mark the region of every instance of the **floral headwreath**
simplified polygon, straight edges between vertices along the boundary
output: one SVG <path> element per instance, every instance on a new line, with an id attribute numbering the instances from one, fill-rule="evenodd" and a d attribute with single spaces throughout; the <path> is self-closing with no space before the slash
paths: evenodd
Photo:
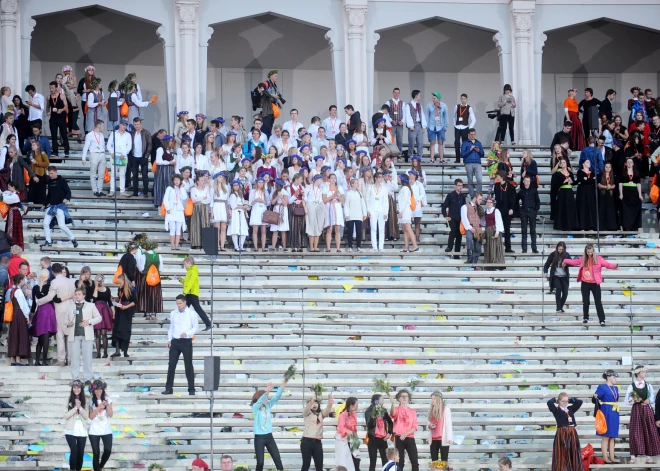
<path id="1" fill-rule="evenodd" d="M 101 380 L 95 380 L 91 385 L 90 389 L 92 390 L 90 391 L 96 391 L 94 390 L 101 389 L 106 390 L 107 388 L 107 383 L 106 383 Z"/>
<path id="2" fill-rule="evenodd" d="M 91 65 L 89 65 L 85 68 L 85 72 L 93 72 L 91 73 L 95 72 L 95 67 Z"/>

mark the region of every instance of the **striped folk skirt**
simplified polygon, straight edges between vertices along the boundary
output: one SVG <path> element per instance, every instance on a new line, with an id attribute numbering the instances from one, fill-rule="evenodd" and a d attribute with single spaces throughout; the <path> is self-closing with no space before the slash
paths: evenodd
<path id="1" fill-rule="evenodd" d="M 306 216 L 295 216 L 294 214 L 295 204 L 290 204 L 288 214 L 289 218 L 290 236 L 290 240 L 291 248 L 297 249 L 306 247 Z"/>
<path id="2" fill-rule="evenodd" d="M 148 314 L 155 314 L 163 312 L 163 304 L 162 287 L 161 282 L 154 286 L 149 286 L 145 281 L 145 296 L 144 303 L 142 306 L 142 311 Z"/>
<path id="3" fill-rule="evenodd" d="M 147 291 L 146 276 L 136 269 L 135 278 L 136 295 L 137 301 L 135 308 L 135 312 L 148 312 L 144 308 L 146 304 L 146 295 Z"/>
<path id="4" fill-rule="evenodd" d="M 393 195 L 389 195 L 388 198 L 389 204 L 388 215 L 388 219 L 385 225 L 385 240 L 395 239 L 399 239 L 399 232 L 398 217 L 396 205 Z"/>
<path id="5" fill-rule="evenodd" d="M 199 202 L 194 204 L 193 211 L 191 218 L 189 229 L 191 248 L 202 248 L 202 229 L 210 226 L 210 222 L 208 206 L 209 205 Z"/>
<path id="6" fill-rule="evenodd" d="M 635 403 L 632 407 L 629 428 L 630 456 L 656 456 L 660 455 L 660 436 L 654 422 L 654 417 L 652 408 L 648 405 L 640 403 Z"/>
<path id="7" fill-rule="evenodd" d="M 583 471 L 583 466 L 581 454 L 581 449 L 577 432 L 575 427 L 559 427 L 556 433 L 553 446 L 552 464 L 551 471 Z"/>
<path id="8" fill-rule="evenodd" d="M 154 205 L 157 209 L 160 207 L 163 201 L 164 195 L 167 187 L 171 185 L 171 177 L 173 173 L 173 167 L 169 165 L 157 165 L 156 172 L 154 176 Z"/>

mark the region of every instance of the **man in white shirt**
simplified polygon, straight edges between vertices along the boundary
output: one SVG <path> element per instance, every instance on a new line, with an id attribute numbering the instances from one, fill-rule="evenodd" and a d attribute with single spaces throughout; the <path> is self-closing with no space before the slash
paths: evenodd
<path id="1" fill-rule="evenodd" d="M 329 110 L 330 116 L 324 120 L 323 119 L 322 125 L 326 131 L 326 135 L 335 137 L 340 131 L 341 120 L 337 116 L 337 105 L 330 105 Z"/>
<path id="2" fill-rule="evenodd" d="M 312 145 L 320 152 L 321 147 L 323 146 L 328 147 L 329 143 L 328 139 L 326 137 L 325 128 L 321 126 L 321 127 L 318 128 L 316 137 L 312 137 Z"/>
<path id="3" fill-rule="evenodd" d="M 38 124 L 41 129 L 42 125 L 42 120 L 43 112 L 45 108 L 45 100 L 42 94 L 37 93 L 34 85 L 29 85 L 25 88 L 25 92 L 27 92 L 30 97 L 30 99 L 26 101 L 26 104 L 29 108 L 28 123 L 31 125 Z"/>
<path id="4" fill-rule="evenodd" d="M 148 196 L 148 177 L 149 157 L 151 153 L 152 141 L 152 134 L 142 126 L 142 118 L 137 117 L 133 119 L 133 131 L 130 133 L 132 138 L 132 149 L 129 160 L 132 179 L 133 197 L 144 197 Z M 139 179 L 141 173 L 143 190 L 139 193 Z"/>
<path id="5" fill-rule="evenodd" d="M 468 130 L 476 125 L 476 118 L 473 110 L 470 105 L 467 104 L 468 96 L 466 93 L 462 93 L 460 99 L 461 103 L 454 106 L 452 121 L 454 125 L 455 133 L 454 145 L 455 149 L 455 163 L 460 163 L 461 161 L 460 151 L 462 143 L 468 140 Z"/>
<path id="6" fill-rule="evenodd" d="M 408 151 L 409 157 L 416 155 L 422 158 L 423 152 L 423 143 L 424 131 L 427 127 L 426 118 L 421 102 L 421 93 L 418 89 L 411 92 L 412 100 L 407 106 L 404 114 L 406 126 L 408 129 Z M 406 157 L 406 162 L 409 160 Z"/>
<path id="7" fill-rule="evenodd" d="M 316 116 L 313 116 L 311 120 L 310 126 L 308 128 L 308 133 L 311 135 L 312 139 L 316 138 L 319 127 L 321 124 L 320 117 Z"/>
<path id="8" fill-rule="evenodd" d="M 300 128 L 304 127 L 302 123 L 298 121 L 298 110 L 294 108 L 290 111 L 290 115 L 291 119 L 283 124 L 283 130 L 289 131 L 290 136 L 298 136 L 298 132 Z"/>
<path id="9" fill-rule="evenodd" d="M 390 112 L 389 115 L 391 119 L 392 133 L 400 153 L 402 152 L 404 120 L 404 113 L 406 108 L 406 104 L 400 100 L 400 88 L 393 88 L 392 97 L 387 103 Z"/>
<path id="10" fill-rule="evenodd" d="M 129 198 L 131 196 L 125 190 L 125 183 L 126 169 L 128 162 L 128 156 L 132 148 L 132 141 L 130 133 L 127 132 L 128 121 L 125 118 L 119 121 L 119 129 L 111 133 L 107 142 L 107 150 L 111 155 L 111 183 L 111 188 L 108 196 L 113 198 L 116 185 L 116 171 L 119 172 L 120 186 L 120 196 Z"/>
<path id="11" fill-rule="evenodd" d="M 168 333 L 169 363 L 165 390 L 160 394 L 169 395 L 173 394 L 173 385 L 176 368 L 180 355 L 183 354 L 186 375 L 188 386 L 189 395 L 195 395 L 194 380 L 195 376 L 193 364 L 193 346 L 192 339 L 198 330 L 198 324 L 197 313 L 193 310 L 187 307 L 185 295 L 181 294 L 176 297 L 176 302 L 177 308 L 170 313 L 170 324 Z"/>
<path id="12" fill-rule="evenodd" d="M 86 135 L 82 155 L 82 164 L 86 166 L 88 151 L 90 154 L 90 183 L 94 195 L 98 197 L 105 196 L 103 192 L 104 178 L 106 168 L 105 147 L 105 139 L 102 131 L 104 123 L 104 120 L 96 120 L 94 129 Z"/>
<path id="13" fill-rule="evenodd" d="M 267 146 L 267 150 L 268 149 L 272 146 L 278 147 L 281 141 L 282 135 L 282 125 L 278 124 L 276 124 L 273 128 L 273 133 L 268 140 Z"/>

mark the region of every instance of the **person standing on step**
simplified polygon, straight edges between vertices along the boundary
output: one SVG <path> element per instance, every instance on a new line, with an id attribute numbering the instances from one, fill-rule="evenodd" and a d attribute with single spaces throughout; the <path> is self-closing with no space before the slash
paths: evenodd
<path id="1" fill-rule="evenodd" d="M 90 155 L 90 183 L 94 195 L 98 197 L 105 196 L 103 192 L 105 170 L 106 172 L 105 141 L 103 131 L 104 121 L 98 119 L 94 124 L 94 128 L 85 137 L 85 141 L 82 153 L 82 164 L 86 166 L 88 151 Z"/>
<path id="2" fill-rule="evenodd" d="M 423 139 L 424 131 L 427 127 L 426 114 L 422 108 L 421 101 L 421 93 L 418 89 L 411 92 L 412 100 L 406 107 L 405 118 L 406 127 L 408 128 L 408 152 L 409 156 L 417 155 L 422 157 L 423 153 Z M 406 162 L 409 160 L 406 157 Z"/>
<path id="3" fill-rule="evenodd" d="M 101 322 L 102 319 L 96 307 L 93 303 L 85 301 L 85 289 L 81 288 L 77 288 L 74 293 L 74 307 L 67 320 L 67 334 L 71 356 L 71 373 L 73 381 L 78 380 L 80 373 L 80 360 L 82 354 L 83 370 L 83 376 L 86 385 L 90 385 L 93 378 L 93 363 L 94 333 L 93 326 Z"/>
<path id="4" fill-rule="evenodd" d="M 323 448 L 322 444 L 323 434 L 323 420 L 331 414 L 334 401 L 333 396 L 329 395 L 326 407 L 322 410 L 320 400 L 317 396 L 309 400 L 303 411 L 303 416 L 305 425 L 300 447 L 302 458 L 302 464 L 301 471 L 308 471 L 313 458 L 314 466 L 315 470 L 323 470 Z"/>
<path id="5" fill-rule="evenodd" d="M 394 138 L 400 155 L 403 151 L 403 134 L 405 117 L 404 113 L 406 105 L 400 98 L 400 90 L 397 86 L 393 90 L 391 99 L 387 103 L 390 109 L 391 122 L 392 126 L 392 133 Z"/>
<path id="6" fill-rule="evenodd" d="M 391 404 L 389 414 L 393 421 L 393 432 L 395 436 L 395 446 L 399 454 L 399 470 L 403 471 L 405 464 L 405 455 L 406 451 L 413 471 L 418 471 L 419 467 L 418 452 L 414 435 L 418 428 L 417 412 L 409 406 L 411 398 L 410 392 L 406 389 L 400 389 L 396 395 L 396 399 L 399 403 L 398 407 L 394 405 L 394 398 L 390 397 Z"/>
<path id="7" fill-rule="evenodd" d="M 398 220 L 401 224 L 404 235 L 404 248 L 401 252 L 407 253 L 412 251 L 408 249 L 411 242 L 413 246 L 412 252 L 417 252 L 419 249 L 412 226 L 413 214 L 417 204 L 412 191 L 409 178 L 402 173 L 398 177 L 401 184 L 401 189 L 397 196 L 397 202 Z"/>
<path id="8" fill-rule="evenodd" d="M 516 101 L 512 93 L 512 88 L 510 84 L 504 84 L 503 93 L 498 100 L 497 106 L 500 111 L 499 118 L 498 117 L 499 124 L 497 132 L 495 137 L 495 141 L 501 141 L 503 144 L 506 139 L 506 131 L 508 126 L 511 146 L 515 145 L 514 129 Z"/>
<path id="9" fill-rule="evenodd" d="M 163 312 L 163 297 L 161 279 L 161 275 L 164 269 L 163 260 L 161 256 L 155 251 L 158 247 L 158 243 L 151 240 L 142 241 L 142 249 L 145 251 L 143 255 L 145 259 L 142 275 L 145 280 L 142 292 L 138 293 L 139 304 L 146 320 L 157 320 L 157 313 Z M 153 273 L 152 266 L 155 271 L 155 277 Z"/>
<path id="10" fill-rule="evenodd" d="M 450 230 L 447 245 L 445 252 L 455 252 L 454 259 L 458 259 L 460 255 L 455 255 L 461 252 L 462 235 L 460 231 L 461 213 L 461 209 L 466 203 L 466 195 L 462 193 L 463 183 L 462 179 L 456 179 L 454 182 L 455 191 L 448 193 L 441 207 L 441 211 L 449 226 Z"/>
<path id="11" fill-rule="evenodd" d="M 71 391 L 66 403 L 65 411 L 63 416 L 64 422 L 64 435 L 70 449 L 69 468 L 72 471 L 81 471 L 83 466 L 84 452 L 88 434 L 87 429 L 87 422 L 89 418 L 84 391 L 84 386 L 82 382 L 78 380 L 73 380 L 71 387 Z"/>
<path id="12" fill-rule="evenodd" d="M 151 153 L 152 139 L 151 133 L 142 127 L 143 118 L 137 117 L 133 118 L 133 130 L 131 131 L 132 143 L 131 158 L 129 158 L 132 168 L 132 184 L 134 197 L 147 197 L 149 188 L 148 185 L 149 179 L 148 175 L 149 165 L 149 157 Z M 138 192 L 139 186 L 139 179 L 141 173 L 143 189 L 142 192 Z"/>
<path id="13" fill-rule="evenodd" d="M 350 397 L 346 399 L 343 410 L 340 414 L 337 422 L 337 426 L 335 438 L 335 457 L 336 469 L 343 468 L 348 471 L 359 471 L 359 464 L 361 460 L 354 455 L 357 450 L 351 451 L 353 441 L 361 442 L 357 434 L 357 415 L 358 405 L 356 397 Z"/>
<path id="14" fill-rule="evenodd" d="M 453 112 L 454 134 L 455 163 L 460 163 L 462 143 L 466 142 L 468 139 L 468 130 L 474 128 L 476 122 L 476 118 L 473 110 L 471 106 L 467 104 L 468 96 L 466 93 L 462 93 L 460 99 L 460 104 L 455 105 Z"/>
<path id="15" fill-rule="evenodd" d="M 113 344 L 115 347 L 115 351 L 111 356 L 112 359 L 121 355 L 120 351 L 123 351 L 125 357 L 129 357 L 127 352 L 130 344 L 130 340 L 132 332 L 132 323 L 137 303 L 137 297 L 130 281 L 125 273 L 117 276 L 118 296 L 115 305 L 115 321 L 113 329 Z"/>
<path id="16" fill-rule="evenodd" d="M 36 348 L 35 359 L 35 366 L 49 366 L 48 360 L 49 342 L 51 336 L 57 334 L 58 326 L 54 307 L 54 303 L 50 302 L 39 306 L 36 299 L 46 296 L 50 288 L 50 272 L 46 269 L 42 269 L 39 274 L 39 280 L 38 285 L 32 288 L 32 311 L 33 315 L 32 320 L 32 324 L 28 332 L 30 336 L 38 339 Z"/>
<path id="17" fill-rule="evenodd" d="M 273 388 L 273 384 L 269 381 L 266 390 L 259 390 L 254 393 L 250 404 L 254 421 L 253 429 L 254 433 L 254 446 L 257 464 L 256 465 L 256 471 L 263 471 L 264 463 L 264 449 L 267 449 L 278 471 L 283 471 L 283 467 L 278 447 L 272 435 L 272 424 L 273 418 L 272 409 L 282 396 L 288 380 L 284 379 L 281 385 L 273 397 L 269 399 L 269 395 Z"/>
<path id="18" fill-rule="evenodd" d="M 523 179 L 522 185 L 516 196 L 515 205 L 521 218 L 522 248 L 522 253 L 527 253 L 527 236 L 528 224 L 531 237 L 532 253 L 538 254 L 537 246 L 536 221 L 537 214 L 540 209 L 540 199 L 538 195 L 538 189 L 532 186 L 530 176 L 526 175 Z"/>
<path id="19" fill-rule="evenodd" d="M 579 259 L 571 259 L 567 258 L 563 260 L 564 266 L 580 266 L 576 281 L 581 281 L 581 289 L 583 305 L 583 323 L 587 325 L 589 317 L 590 293 L 593 293 L 594 301 L 601 326 L 605 326 L 605 315 L 601 300 L 601 290 L 600 285 L 603 281 L 602 272 L 602 268 L 613 269 L 618 269 L 618 264 L 614 264 L 607 261 L 602 257 L 595 254 L 594 246 L 588 243 L 585 247 L 583 256 Z"/>
<path id="20" fill-rule="evenodd" d="M 481 252 L 481 242 L 483 230 L 481 226 L 481 220 L 484 216 L 485 212 L 481 205 L 482 203 L 482 194 L 476 191 L 472 196 L 471 200 L 461 207 L 461 221 L 464 227 L 466 234 L 467 258 L 466 264 L 474 264 L 478 263 Z"/>
<path id="21" fill-rule="evenodd" d="M 89 438 L 93 453 L 92 459 L 94 471 L 104 471 L 104 467 L 110 458 L 112 451 L 112 444 L 113 432 L 112 425 L 110 420 L 113 416 L 113 402 L 106 393 L 107 384 L 102 381 L 97 379 L 91 385 L 89 389 L 91 394 L 89 413 L 90 422 L 88 432 Z M 100 447 L 101 440 L 103 443 L 103 453 L 101 456 Z"/>
<path id="22" fill-rule="evenodd" d="M 387 450 L 397 450 L 393 448 L 388 448 L 388 442 L 392 432 L 393 423 L 387 411 L 383 411 L 383 415 L 374 414 L 374 410 L 382 401 L 382 394 L 374 394 L 371 399 L 371 404 L 365 411 L 364 415 L 366 423 L 368 440 L 367 444 L 370 463 L 369 466 L 369 471 L 376 471 L 376 464 L 378 455 L 380 455 L 381 461 L 381 466 L 385 466 L 388 461 Z"/>
<path id="23" fill-rule="evenodd" d="M 57 159 L 58 155 L 58 131 L 62 140 L 64 148 L 65 158 L 68 158 L 70 150 L 69 145 L 66 118 L 68 111 L 68 103 L 64 94 L 58 88 L 57 82 L 54 81 L 49 83 L 50 92 L 46 106 L 49 119 L 49 123 L 52 145 L 52 157 L 55 163 L 58 163 Z"/>
<path id="24" fill-rule="evenodd" d="M 513 183 L 507 180 L 507 176 L 504 171 L 500 171 L 496 178 L 496 182 L 494 189 L 495 204 L 500 213 L 503 225 L 504 231 L 503 235 L 504 239 L 505 253 L 514 253 L 511 247 L 511 222 L 514 216 L 514 211 L 516 204 L 516 191 Z"/>
<path id="25" fill-rule="evenodd" d="M 30 97 L 25 103 L 29 108 L 28 121 L 29 125 L 33 127 L 36 125 L 40 129 L 42 129 L 42 123 L 43 113 L 46 106 L 46 103 L 43 95 L 36 92 L 36 88 L 31 84 L 26 86 L 25 91 Z"/>
<path id="26" fill-rule="evenodd" d="M 168 339 L 167 346 L 169 350 L 169 355 L 168 370 L 165 389 L 161 394 L 165 395 L 169 395 L 173 394 L 173 386 L 177 363 L 181 354 L 183 354 L 186 375 L 188 386 L 189 395 L 195 395 L 195 388 L 194 383 L 195 375 L 193 363 L 193 344 L 192 339 L 198 330 L 198 322 L 194 311 L 186 306 L 186 296 L 181 294 L 176 297 L 176 308 L 170 314 L 170 324 L 168 332 Z"/>
<path id="27" fill-rule="evenodd" d="M 576 427 L 575 413 L 579 410 L 584 401 L 574 398 L 570 398 L 566 392 L 561 392 L 557 398 L 551 398 L 547 403 L 548 408 L 555 418 L 557 425 L 557 430 L 554 438 L 551 471 L 582 471 L 583 467 L 580 444 Z"/>
<path id="28" fill-rule="evenodd" d="M 596 411 L 600 410 L 604 415 L 607 425 L 607 430 L 602 433 L 597 432 L 597 435 L 601 437 L 601 451 L 604 461 L 608 464 L 616 462 L 615 451 L 615 439 L 619 437 L 619 429 L 620 421 L 618 400 L 619 398 L 619 389 L 616 385 L 618 373 L 611 369 L 607 369 L 602 376 L 606 383 L 599 385 L 593 396 L 592 401 L 595 405 L 594 417 L 596 415 Z"/>
<path id="29" fill-rule="evenodd" d="M 126 191 L 126 173 L 128 161 L 128 156 L 132 148 L 132 139 L 131 134 L 126 130 L 129 123 L 126 119 L 119 120 L 119 126 L 118 130 L 111 133 L 107 142 L 107 150 L 111 157 L 111 183 L 109 197 L 113 197 L 116 187 L 116 179 L 115 166 L 119 175 L 120 185 L 120 196 L 125 197 L 131 197 Z"/>
<path id="30" fill-rule="evenodd" d="M 10 360 L 10 366 L 28 366 L 28 363 L 23 363 L 24 358 L 29 361 L 31 350 L 31 345 L 28 333 L 28 327 L 30 315 L 30 308 L 25 294 L 23 290 L 25 286 L 27 279 L 25 275 L 19 273 L 13 276 L 11 281 L 13 285 L 6 294 L 6 302 L 11 301 L 13 309 L 13 317 L 9 324 L 7 348 L 7 355 Z M 28 295 L 31 296 L 31 292 L 27 291 Z"/>
<path id="31" fill-rule="evenodd" d="M 476 139 L 476 131 L 473 127 L 468 130 L 468 140 L 463 143 L 461 149 L 461 156 L 463 159 L 467 176 L 469 193 L 471 198 L 472 198 L 475 192 L 475 186 L 474 181 L 476 178 L 476 191 L 480 193 L 482 192 L 482 167 L 481 160 L 484 156 L 484 151 L 481 142 Z"/>
<path id="32" fill-rule="evenodd" d="M 445 404 L 442 392 L 438 391 L 431 393 L 431 403 L 428 414 L 428 429 L 430 429 L 431 442 L 430 447 L 431 461 L 437 461 L 439 455 L 441 461 L 448 462 L 449 447 L 453 442 L 453 426 L 451 412 L 450 408 Z"/>
<path id="33" fill-rule="evenodd" d="M 102 318 L 102 322 L 98 323 L 94 326 L 96 339 L 96 344 L 97 358 L 101 358 L 101 350 L 102 346 L 101 341 L 103 341 L 103 348 L 104 352 L 102 358 L 108 358 L 108 333 L 113 331 L 115 312 L 110 289 L 105 286 L 105 279 L 104 275 L 100 274 L 96 276 L 96 282 L 94 286 L 93 301 Z"/>
<path id="34" fill-rule="evenodd" d="M 103 92 L 100 78 L 95 78 L 91 83 L 92 89 L 86 93 L 86 102 L 87 110 L 85 116 L 85 129 L 90 130 L 94 129 L 96 121 L 101 120 L 103 116 L 104 112 Z M 55 145 L 53 147 L 55 150 Z"/>
<path id="35" fill-rule="evenodd" d="M 435 91 L 432 95 L 432 101 L 427 104 L 425 111 L 427 115 L 426 119 L 428 126 L 427 130 L 430 146 L 430 162 L 435 163 L 435 147 L 438 146 L 439 163 L 444 163 L 444 146 L 446 130 L 449 124 L 448 110 L 446 104 L 441 101 L 441 94 Z"/>
<path id="36" fill-rule="evenodd" d="M 186 276 L 182 279 L 180 276 L 176 278 L 183 284 L 183 291 L 186 303 L 188 307 L 192 307 L 206 325 L 204 331 L 207 331 L 211 329 L 211 322 L 200 304 L 199 299 L 200 288 L 199 271 L 192 256 L 187 256 L 183 261 L 183 267 L 186 271 Z"/>
<path id="37" fill-rule="evenodd" d="M 629 464 L 636 464 L 637 456 L 646 456 L 646 465 L 654 465 L 653 456 L 660 456 L 660 436 L 655 426 L 651 403 L 655 396 L 653 386 L 646 381 L 647 367 L 642 365 L 636 365 L 633 371 L 634 376 L 632 384 L 628 386 L 625 398 L 625 403 L 632 406 L 629 428 L 630 456 Z"/>
<path id="38" fill-rule="evenodd" d="M 42 209 L 45 213 L 43 224 L 44 229 L 45 241 L 40 247 L 52 247 L 51 234 L 51 221 L 55 218 L 59 227 L 69 238 L 75 248 L 77 248 L 78 244 L 72 231 L 67 227 L 67 223 L 71 218 L 66 207 L 71 198 L 71 192 L 67 180 L 58 175 L 57 168 L 51 165 L 48 169 L 47 191 L 46 204 Z"/>

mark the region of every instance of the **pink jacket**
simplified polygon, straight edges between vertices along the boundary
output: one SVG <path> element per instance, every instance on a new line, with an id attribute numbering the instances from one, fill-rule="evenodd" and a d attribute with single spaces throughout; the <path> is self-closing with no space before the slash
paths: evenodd
<path id="1" fill-rule="evenodd" d="M 601 256 L 596 256 L 596 262 L 593 266 L 593 276 L 596 282 L 599 286 L 603 281 L 602 274 L 602 268 L 604 267 L 608 269 L 616 269 L 617 265 L 607 261 Z M 565 259 L 564 261 L 566 265 L 571 266 L 580 266 L 579 271 L 577 277 L 577 281 L 582 281 L 582 276 L 583 264 L 582 266 L 583 256 L 578 259 Z"/>

